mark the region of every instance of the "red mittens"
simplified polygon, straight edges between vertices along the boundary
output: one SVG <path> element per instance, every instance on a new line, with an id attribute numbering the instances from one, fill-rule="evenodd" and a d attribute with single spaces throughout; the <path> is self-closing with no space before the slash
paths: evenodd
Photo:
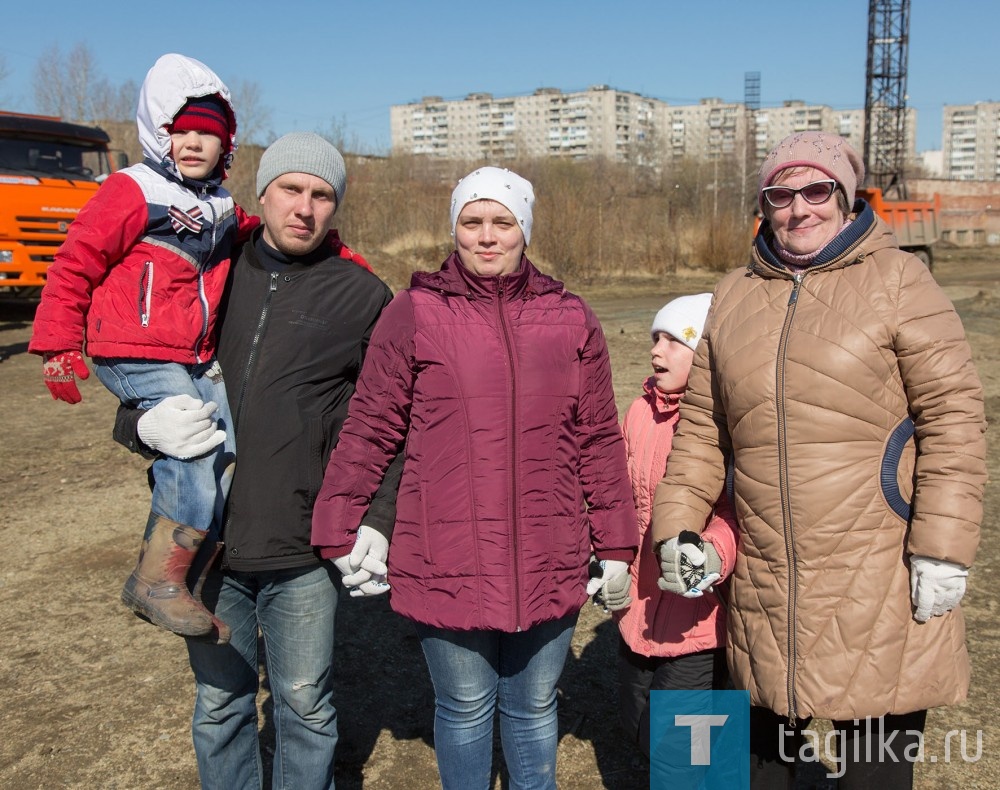
<path id="1" fill-rule="evenodd" d="M 64 351 L 45 355 L 43 363 L 43 378 L 54 399 L 74 404 L 82 400 L 75 378 L 87 379 L 90 374 L 82 355 L 80 351 Z"/>

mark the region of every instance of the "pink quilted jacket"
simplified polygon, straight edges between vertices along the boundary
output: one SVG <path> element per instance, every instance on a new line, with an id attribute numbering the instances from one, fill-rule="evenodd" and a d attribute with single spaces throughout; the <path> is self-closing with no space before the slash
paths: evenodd
<path id="1" fill-rule="evenodd" d="M 655 388 L 651 379 L 644 383 L 645 394 L 634 401 L 627 412 L 623 424 L 629 470 L 638 517 L 641 538 L 638 559 L 631 567 L 631 607 L 614 614 L 622 636 L 633 652 L 647 656 L 671 657 L 724 647 L 726 632 L 726 611 L 717 594 L 709 593 L 700 598 L 686 598 L 661 590 L 657 585 L 660 569 L 654 553 L 651 533 L 648 529 L 654 490 L 663 476 L 679 415 L 679 395 L 665 395 Z M 726 580 L 733 569 L 737 547 L 735 516 L 725 494 L 720 499 L 701 537 L 716 548 L 722 561 L 722 577 Z"/>

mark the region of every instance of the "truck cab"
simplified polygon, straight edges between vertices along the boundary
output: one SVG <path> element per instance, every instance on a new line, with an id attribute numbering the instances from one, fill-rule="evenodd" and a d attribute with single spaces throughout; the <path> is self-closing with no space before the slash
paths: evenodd
<path id="1" fill-rule="evenodd" d="M 112 171 L 108 134 L 100 128 L 64 122 L 54 117 L 0 112 L 0 291 L 25 296 L 36 296 L 45 282 L 47 270 L 78 212 Z"/>

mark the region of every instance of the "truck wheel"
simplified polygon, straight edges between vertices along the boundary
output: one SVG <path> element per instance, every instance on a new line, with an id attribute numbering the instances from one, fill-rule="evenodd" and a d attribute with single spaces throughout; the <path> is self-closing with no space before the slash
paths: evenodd
<path id="1" fill-rule="evenodd" d="M 933 271 L 933 260 L 930 251 L 926 249 L 920 249 L 913 251 L 913 254 L 925 264 L 929 270 Z"/>

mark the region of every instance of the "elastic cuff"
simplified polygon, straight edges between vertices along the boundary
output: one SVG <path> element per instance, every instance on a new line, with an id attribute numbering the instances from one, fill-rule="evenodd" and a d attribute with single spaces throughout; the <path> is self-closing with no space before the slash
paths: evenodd
<path id="1" fill-rule="evenodd" d="M 596 550 L 595 555 L 598 560 L 613 560 L 622 561 L 630 564 L 636 556 L 636 550 L 631 548 L 626 549 L 612 549 Z"/>

